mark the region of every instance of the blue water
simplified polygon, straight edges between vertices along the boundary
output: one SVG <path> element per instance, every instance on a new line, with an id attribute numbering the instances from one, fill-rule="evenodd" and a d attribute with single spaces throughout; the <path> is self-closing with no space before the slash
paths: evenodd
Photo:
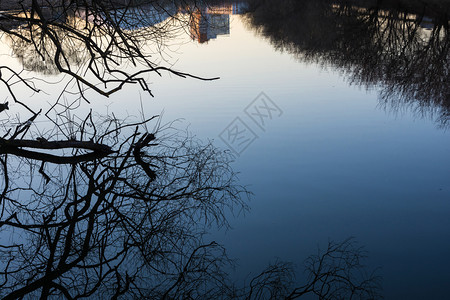
<path id="1" fill-rule="evenodd" d="M 178 68 L 196 70 L 203 75 L 222 76 L 217 82 L 195 82 L 188 80 L 171 80 L 155 83 L 157 105 L 164 107 L 166 118 L 183 118 L 193 132 L 203 139 L 214 139 L 217 145 L 227 148 L 218 136 L 237 116 L 259 137 L 236 159 L 234 166 L 240 173 L 241 182 L 249 186 L 254 195 L 250 203 L 252 211 L 231 221 L 233 229 L 211 237 L 224 243 L 232 257 L 238 258 L 239 266 L 234 276 L 240 280 L 256 275 L 263 267 L 276 258 L 297 263 L 301 271 L 302 260 L 332 239 L 338 241 L 353 236 L 369 252 L 368 269 L 379 268 L 378 272 L 383 278 L 384 296 L 388 299 L 440 299 L 449 292 L 450 242 L 450 183 L 448 176 L 450 168 L 450 145 L 449 132 L 440 128 L 432 118 L 422 118 L 410 110 L 398 112 L 383 109 L 379 101 L 379 88 L 367 92 L 365 88 L 349 85 L 338 70 L 301 62 L 288 54 L 275 51 L 269 43 L 244 26 L 239 16 L 233 16 L 231 23 L 231 33 L 227 36 L 220 36 L 204 45 L 188 44 L 182 47 Z M 264 132 L 245 114 L 244 110 L 263 91 L 284 113 L 268 121 Z"/>
<path id="2" fill-rule="evenodd" d="M 151 98 L 134 88 L 127 88 L 110 99 L 100 98 L 84 108 L 99 111 L 115 111 L 117 115 L 138 115 L 142 105 L 147 116 L 164 112 L 163 121 L 180 120 L 178 127 L 189 126 L 189 130 L 203 140 L 213 140 L 216 145 L 225 149 L 229 148 L 219 136 L 237 116 L 258 137 L 237 157 L 233 165 L 242 182 L 253 194 L 249 204 L 252 210 L 230 219 L 232 230 L 211 233 L 208 237 L 224 244 L 232 257 L 239 259 L 234 276 L 235 280 L 243 280 L 257 274 L 270 262 L 277 258 L 296 263 L 300 270 L 304 259 L 331 240 L 340 241 L 352 236 L 369 252 L 368 269 L 379 268 L 378 272 L 383 278 L 384 295 L 386 299 L 443 299 L 450 291 L 450 178 L 450 132 L 439 127 L 432 117 L 423 118 L 409 109 L 393 111 L 380 105 L 379 94 L 382 87 L 368 89 L 351 84 L 339 69 L 306 62 L 289 54 L 277 51 L 272 44 L 249 27 L 240 15 L 230 15 L 230 30 L 202 44 L 192 40 L 188 34 L 180 35 L 166 51 L 164 59 L 176 69 L 207 77 L 221 76 L 219 80 L 208 82 L 165 75 L 148 78 L 155 97 Z M 244 111 L 262 91 L 281 111 L 268 120 L 262 130 Z"/>

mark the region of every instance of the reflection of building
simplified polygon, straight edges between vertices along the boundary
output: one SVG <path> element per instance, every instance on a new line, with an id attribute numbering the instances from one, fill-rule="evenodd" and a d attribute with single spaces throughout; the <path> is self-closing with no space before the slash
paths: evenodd
<path id="1" fill-rule="evenodd" d="M 224 4 L 199 8 L 192 14 L 192 18 L 190 24 L 190 33 L 193 40 L 197 40 L 200 44 L 216 38 L 219 35 L 226 35 L 230 33 L 230 15 L 235 14 L 241 14 L 245 12 L 246 4 L 241 2 L 235 2 L 233 3 Z"/>
<path id="2" fill-rule="evenodd" d="M 434 27 L 433 19 L 429 17 L 425 16 L 421 18 L 419 17 L 421 16 L 417 16 L 417 21 L 420 22 L 420 27 L 425 29 L 428 30 L 432 30 Z"/>
<path id="3" fill-rule="evenodd" d="M 193 13 L 192 12 L 190 23 L 190 30 L 191 36 L 193 40 L 197 40 L 200 44 L 208 40 L 207 36 L 208 28 L 208 21 L 206 17 L 206 9 L 196 9 L 198 10 Z"/>
<path id="4" fill-rule="evenodd" d="M 190 24 L 190 31 L 192 39 L 196 40 L 200 43 L 203 43 L 211 39 L 215 39 L 219 35 L 224 35 L 229 34 L 230 30 L 230 23 L 229 14 L 215 14 L 207 13 L 206 9 L 199 9 L 194 13 L 192 14 L 192 18 Z"/>
<path id="5" fill-rule="evenodd" d="M 117 26 L 124 30 L 136 30 L 144 28 L 151 27 L 163 22 L 179 13 L 190 15 L 189 29 L 192 39 L 197 41 L 203 43 L 215 38 L 219 35 L 226 35 L 230 34 L 230 15 L 241 14 L 247 10 L 248 4 L 243 1 L 225 1 L 221 3 L 213 5 L 207 3 L 203 4 L 189 5 L 178 5 L 171 3 L 163 5 L 154 3 L 115 9 L 107 10 L 109 16 L 112 20 L 113 25 Z M 89 10 L 80 6 L 73 12 L 74 16 L 85 23 L 79 22 L 81 29 L 89 24 L 101 25 L 110 24 L 105 17 L 101 10 Z M 68 13 L 69 10 L 63 9 L 59 5 L 55 8 L 51 7 L 43 7 L 42 11 L 46 19 L 63 23 L 67 21 Z M 20 23 L 4 17 L 0 13 L 0 31 L 4 30 L 8 31 L 19 27 Z M 28 10 L 22 11 L 18 10 L 16 17 L 30 18 Z"/>
<path id="6" fill-rule="evenodd" d="M 209 7 L 205 11 L 209 14 L 224 14 L 228 15 L 241 14 L 245 12 L 248 6 L 246 3 L 240 2 L 232 2 L 234 3 L 223 4 L 212 6 L 207 6 Z"/>

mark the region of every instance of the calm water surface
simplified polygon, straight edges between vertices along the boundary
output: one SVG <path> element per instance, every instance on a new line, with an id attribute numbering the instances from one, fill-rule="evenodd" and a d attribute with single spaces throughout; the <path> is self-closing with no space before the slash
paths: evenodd
<path id="1" fill-rule="evenodd" d="M 223 243 L 231 256 L 239 260 L 234 276 L 238 280 L 247 279 L 259 273 L 265 265 L 278 259 L 295 262 L 300 268 L 304 259 L 331 240 L 342 240 L 353 236 L 369 253 L 368 268 L 377 268 L 382 278 L 385 299 L 444 299 L 450 293 L 450 178 L 450 135 L 438 105 L 405 100 L 405 95 L 395 95 L 388 99 L 383 98 L 389 86 L 411 89 L 423 88 L 420 84 L 392 83 L 378 74 L 380 80 L 363 76 L 368 66 L 357 66 L 342 59 L 339 49 L 319 50 L 324 55 L 314 55 L 314 48 L 296 50 L 278 43 L 250 21 L 248 15 L 227 13 L 215 18 L 217 28 L 210 28 L 200 37 L 188 32 L 177 34 L 164 51 L 163 60 L 177 69 L 208 77 L 220 76 L 220 80 L 208 82 L 168 76 L 149 78 L 155 98 L 150 98 L 133 88 L 128 88 L 108 100 L 99 97 L 86 108 L 126 115 L 138 113 L 142 106 L 147 116 L 163 111 L 165 121 L 180 119 L 180 126 L 189 125 L 189 130 L 202 139 L 210 139 L 224 149 L 230 148 L 219 136 L 237 116 L 258 137 L 235 159 L 234 168 L 240 172 L 240 181 L 254 193 L 250 203 L 251 211 L 231 219 L 232 230 L 212 234 L 206 237 Z M 266 120 L 263 130 L 244 111 L 262 91 L 282 110 Z M 439 83 L 442 97 L 448 97 L 448 77 Z M 426 38 L 433 32 L 421 26 L 420 34 Z M 47 75 L 46 80 L 58 80 L 58 76 Z M 8 47 L 5 41 L 1 51 L 8 53 Z M 389 68 L 380 68 L 380 72 L 389 72 Z M 437 94 L 427 94 L 430 101 Z M 16 59 L 1 57 L 15 63 Z"/>
<path id="2" fill-rule="evenodd" d="M 230 34 L 220 35 L 204 44 L 189 43 L 180 48 L 179 69 L 200 70 L 202 74 L 219 75 L 221 80 L 210 83 L 183 81 L 177 82 L 181 88 L 172 90 L 173 81 L 156 83 L 158 105 L 165 107 L 166 116 L 184 118 L 191 126 L 191 130 L 201 137 L 214 139 L 220 146 L 228 147 L 217 137 L 236 117 L 240 117 L 259 137 L 236 159 L 236 167 L 241 173 L 241 180 L 255 193 L 251 203 L 251 212 L 233 221 L 233 229 L 217 239 L 226 245 L 232 256 L 238 258 L 240 267 L 236 272 L 237 279 L 250 278 L 249 273 L 256 275 L 262 266 L 278 258 L 299 263 L 320 245 L 324 246 L 329 239 L 338 240 L 353 236 L 369 251 L 370 267 L 379 267 L 383 278 L 384 293 L 387 299 L 443 299 L 448 292 L 450 257 L 450 182 L 448 178 L 450 167 L 450 138 L 448 130 L 441 128 L 433 116 L 419 114 L 414 106 L 397 108 L 384 106 L 380 95 L 383 89 L 381 85 L 368 90 L 351 82 L 342 69 L 297 59 L 291 54 L 275 50 L 273 44 L 250 28 L 242 16 L 232 15 L 230 19 Z M 262 90 L 284 113 L 270 121 L 263 132 L 243 111 Z"/>

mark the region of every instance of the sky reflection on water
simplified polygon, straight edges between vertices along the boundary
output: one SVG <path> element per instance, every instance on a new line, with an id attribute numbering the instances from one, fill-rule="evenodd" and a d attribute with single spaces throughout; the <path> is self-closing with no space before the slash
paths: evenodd
<path id="1" fill-rule="evenodd" d="M 156 98 L 149 99 L 136 89 L 129 87 L 107 100 L 100 98 L 93 102 L 89 109 L 113 111 L 118 115 L 137 114 L 142 104 L 146 114 L 150 115 L 164 111 L 164 120 L 184 119 L 183 124 L 189 124 L 190 130 L 203 139 L 212 139 L 223 148 L 228 147 L 219 139 L 219 133 L 236 117 L 242 118 L 259 137 L 235 162 L 242 184 L 247 185 L 254 194 L 251 204 L 251 212 L 232 221 L 233 230 L 215 233 L 211 237 L 225 244 L 232 257 L 238 258 L 240 267 L 235 274 L 237 279 L 247 278 L 249 273 L 256 275 L 261 267 L 276 257 L 298 263 L 330 239 L 339 240 L 354 236 L 369 251 L 370 267 L 380 267 L 386 299 L 408 299 L 441 298 L 449 293 L 450 241 L 450 183 L 448 177 L 450 166 L 450 145 L 449 132 L 444 128 L 440 128 L 433 116 L 423 118 L 411 109 L 404 108 L 394 111 L 380 101 L 381 84 L 375 84 L 368 90 L 355 84 L 350 85 L 343 69 L 336 66 L 323 66 L 322 61 L 307 62 L 286 52 L 277 51 L 267 37 L 262 36 L 240 15 L 229 15 L 230 30 L 200 43 L 187 34 L 178 37 L 171 51 L 167 51 L 167 64 L 174 64 L 176 69 L 205 76 L 221 76 L 219 81 L 205 82 L 189 79 L 149 77 Z M 265 93 L 284 111 L 282 116 L 271 121 L 264 133 L 244 114 L 244 109 L 261 92 Z"/>

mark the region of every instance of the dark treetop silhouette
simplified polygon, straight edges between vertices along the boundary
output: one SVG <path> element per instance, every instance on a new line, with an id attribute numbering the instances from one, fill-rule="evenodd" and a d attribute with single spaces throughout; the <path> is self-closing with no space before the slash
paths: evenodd
<path id="1" fill-rule="evenodd" d="M 203 242 L 203 234 L 212 226 L 226 226 L 229 212 L 245 210 L 248 191 L 240 185 L 230 165 L 232 156 L 208 143 L 204 144 L 171 126 L 161 126 L 158 118 L 120 120 L 113 116 L 100 116 L 91 112 L 84 116 L 69 117 L 77 112 L 75 107 L 56 102 L 44 115 L 16 97 L 16 86 L 21 85 L 39 93 L 34 81 L 8 66 L 0 66 L 0 79 L 8 91 L 10 99 L 24 107 L 28 115 L 18 117 L 17 124 L 3 131 L 0 138 L 1 195 L 0 200 L 0 296 L 4 299 L 90 298 L 209 299 L 227 298 L 266 299 L 282 298 L 291 299 L 314 293 L 321 299 L 341 299 L 353 296 L 362 299 L 379 298 L 379 278 L 373 274 L 366 274 L 362 263 L 365 253 L 352 239 L 339 243 L 330 242 L 327 248 L 306 260 L 307 277 L 303 284 L 295 282 L 292 265 L 278 262 L 270 266 L 246 285 L 235 286 L 226 275 L 232 263 L 221 246 L 214 242 Z M 80 99 L 88 100 L 85 91 L 90 90 L 106 96 L 118 91 L 126 84 L 136 84 L 150 93 L 143 74 L 168 72 L 183 77 L 202 78 L 153 63 L 149 54 L 142 51 L 142 45 L 150 40 L 160 41 L 167 32 L 163 18 L 177 18 L 178 7 L 185 12 L 197 12 L 202 3 L 162 1 L 146 1 L 144 6 L 132 6 L 143 3 L 120 1 L 33 1 L 1 2 L 0 28 L 25 67 L 46 73 L 63 73 L 75 82 Z M 51 120 L 51 127 L 44 136 L 35 127 L 40 118 Z M 166 17 L 159 19 L 142 19 L 142 10 L 150 10 Z M 155 130 L 148 129 L 153 122 Z M 130 13 L 135 17 L 131 24 Z M 9 109 L 6 103 L 0 108 Z"/>

